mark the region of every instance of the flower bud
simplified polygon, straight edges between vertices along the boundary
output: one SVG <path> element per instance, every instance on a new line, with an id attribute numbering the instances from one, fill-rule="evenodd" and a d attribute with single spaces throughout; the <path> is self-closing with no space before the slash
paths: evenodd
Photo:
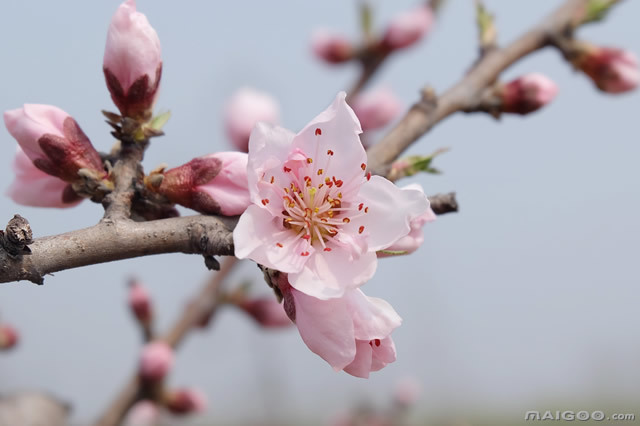
<path id="1" fill-rule="evenodd" d="M 364 131 L 377 129 L 387 125 L 399 115 L 402 109 L 402 105 L 391 89 L 385 87 L 378 88 L 357 96 L 351 105 L 359 120 Z"/>
<path id="2" fill-rule="evenodd" d="M 499 90 L 502 103 L 502 112 L 515 113 L 524 115 L 530 113 L 539 109 L 553 100 L 557 93 L 558 89 L 555 83 L 544 75 L 537 73 L 529 73 L 501 86 Z"/>
<path id="3" fill-rule="evenodd" d="M 433 26 L 434 18 L 433 12 L 429 6 L 425 4 L 419 6 L 412 10 L 401 13 L 392 19 L 383 37 L 382 43 L 389 48 L 394 49 L 405 48 L 415 43 L 428 33 Z"/>
<path id="4" fill-rule="evenodd" d="M 80 169 L 86 169 L 101 178 L 105 175 L 103 165 L 100 156 L 75 120 L 68 114 L 55 106 L 31 104 L 25 104 L 23 108 L 6 111 L 4 115 L 5 124 L 9 132 L 17 141 L 24 152 L 37 168 L 50 175 L 70 183 L 80 180 L 78 173 Z"/>
<path id="5" fill-rule="evenodd" d="M 160 410 L 156 404 L 148 400 L 143 400 L 138 402 L 130 408 L 123 422 L 124 426 L 153 426 L 157 425 L 160 417 Z"/>
<path id="6" fill-rule="evenodd" d="M 51 207 L 60 208 L 73 207 L 84 199 L 77 195 L 69 184 L 36 168 L 32 162 L 19 145 L 12 166 L 15 178 L 11 185 L 7 191 L 7 195 L 15 202 L 22 205 L 36 207 Z"/>
<path id="7" fill-rule="evenodd" d="M 420 382 L 415 379 L 416 378 L 408 377 L 397 382 L 394 389 L 394 399 L 398 405 L 407 407 L 412 405 L 419 399 L 422 388 Z"/>
<path id="8" fill-rule="evenodd" d="M 344 36 L 335 34 L 323 29 L 315 30 L 312 36 L 311 45 L 313 53 L 320 59 L 332 64 L 342 63 L 351 60 L 354 56 L 354 48 L 349 40 Z"/>
<path id="9" fill-rule="evenodd" d="M 156 32 L 149 23 L 145 15 L 136 11 L 135 0 L 127 0 L 119 6 L 112 18 L 108 31 L 103 63 L 103 69 L 106 81 L 111 97 L 123 116 L 138 119 L 148 120 L 151 115 L 151 110 L 158 92 L 162 72 L 161 49 L 160 42 Z"/>
<path id="10" fill-rule="evenodd" d="M 194 389 L 177 389 L 179 390 L 170 391 L 166 396 L 165 401 L 165 405 L 168 410 L 175 414 L 182 414 L 201 413 L 207 410 L 207 398 L 201 391 Z"/>
<path id="11" fill-rule="evenodd" d="M 278 303 L 273 296 L 242 301 L 237 305 L 248 314 L 261 326 L 267 328 L 278 328 L 291 326 L 292 322 L 286 314 L 282 304 Z"/>
<path id="12" fill-rule="evenodd" d="M 132 281 L 129 286 L 128 303 L 133 314 L 141 324 L 150 324 L 153 314 L 151 299 L 148 290 L 142 285 L 136 281 Z"/>
<path id="13" fill-rule="evenodd" d="M 234 93 L 227 103 L 225 110 L 225 127 L 228 137 L 236 148 L 242 152 L 248 152 L 248 147 L 249 137 L 253 128 L 257 122 L 264 122 L 275 124 L 279 121 L 279 107 L 277 101 L 269 94 L 246 87 L 240 89 Z"/>
<path id="14" fill-rule="evenodd" d="M 174 362 L 174 356 L 172 348 L 165 342 L 161 341 L 155 341 L 145 345 L 142 350 L 140 359 L 139 372 L 140 376 L 145 380 L 155 382 L 160 381 L 165 377 L 172 367 Z"/>
<path id="15" fill-rule="evenodd" d="M 9 325 L 0 325 L 0 350 L 7 350 L 13 348 L 17 344 L 18 340 L 18 334 L 17 330 L 13 327 Z"/>
<path id="16" fill-rule="evenodd" d="M 247 176 L 247 154 L 238 152 L 221 152 L 194 159 L 183 165 L 165 172 L 159 172 L 155 175 L 162 174 L 163 178 L 159 180 L 155 179 L 153 173 L 147 180 L 147 185 L 150 189 L 167 197 L 171 202 L 179 204 L 205 214 L 221 214 L 227 216 L 241 215 L 251 202 L 249 196 Z"/>
<path id="17" fill-rule="evenodd" d="M 578 52 L 573 62 L 575 66 L 589 76 L 596 86 L 602 91 L 610 93 L 622 93 L 635 89 L 640 82 L 640 72 L 638 60 L 635 54 L 629 51 L 615 48 L 603 47 L 599 47 L 586 43 L 582 42 L 578 45 L 577 52 Z"/>

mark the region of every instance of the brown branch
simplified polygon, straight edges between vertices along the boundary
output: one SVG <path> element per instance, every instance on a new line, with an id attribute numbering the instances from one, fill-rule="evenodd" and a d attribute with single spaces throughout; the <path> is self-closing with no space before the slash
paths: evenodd
<path id="1" fill-rule="evenodd" d="M 186 307 L 182 314 L 162 339 L 168 343 L 173 349 L 177 348 L 190 331 L 205 318 L 210 317 L 216 310 L 220 303 L 219 293 L 221 285 L 238 261 L 235 257 L 228 257 L 222 264 L 220 271 L 214 274 L 211 278 L 202 288 L 191 304 Z M 129 409 L 138 401 L 145 397 L 143 384 L 138 375 L 134 374 L 104 413 L 96 422 L 95 426 L 114 426 L 120 423 Z"/>
<path id="2" fill-rule="evenodd" d="M 392 161 L 398 158 L 400 154 L 435 125 L 454 113 L 471 109 L 479 100 L 484 90 L 495 82 L 502 71 L 526 55 L 550 45 L 552 39 L 568 30 L 580 20 L 576 16 L 584 12 L 586 0 L 568 0 L 558 9 L 533 29 L 527 32 L 508 46 L 491 50 L 476 63 L 471 71 L 458 83 L 445 92 L 442 96 L 436 98 L 430 90 L 424 91 L 422 99 L 414 104 L 402 120 L 378 143 L 369 150 L 369 167 L 372 173 L 385 175 Z"/>
<path id="3" fill-rule="evenodd" d="M 235 225 L 237 219 L 211 216 L 190 216 L 143 222 L 135 222 L 127 220 L 115 221 L 104 221 L 94 226 L 54 236 L 35 239 L 29 246 L 31 254 L 14 257 L 0 248 L 0 283 L 22 280 L 28 280 L 41 285 L 45 275 L 67 269 L 148 255 L 179 252 L 191 254 L 201 254 L 207 256 L 233 254 L 233 244 L 231 231 Z"/>
<path id="4" fill-rule="evenodd" d="M 457 212 L 459 207 L 456 198 L 455 191 L 450 193 L 442 194 L 437 194 L 433 196 L 428 197 L 432 209 L 436 215 L 440 215 L 453 212 Z"/>

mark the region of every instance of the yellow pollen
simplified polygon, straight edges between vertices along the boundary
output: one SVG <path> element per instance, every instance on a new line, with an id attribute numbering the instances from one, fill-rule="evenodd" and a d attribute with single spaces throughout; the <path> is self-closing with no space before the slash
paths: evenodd
<path id="1" fill-rule="evenodd" d="M 318 169 L 317 174 L 318 175 L 322 175 L 323 173 L 323 169 Z"/>
<path id="2" fill-rule="evenodd" d="M 338 198 L 342 198 L 342 194 L 340 191 L 338 194 Z"/>
<path id="3" fill-rule="evenodd" d="M 311 164 L 313 162 L 312 158 L 307 158 L 306 160 L 308 164 Z"/>

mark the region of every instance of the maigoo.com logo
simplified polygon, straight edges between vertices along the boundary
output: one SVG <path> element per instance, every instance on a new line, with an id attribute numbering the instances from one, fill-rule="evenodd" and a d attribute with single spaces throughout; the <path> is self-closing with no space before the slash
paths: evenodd
<path id="1" fill-rule="evenodd" d="M 589 420 L 600 421 L 606 420 L 611 421 L 619 420 L 624 421 L 631 421 L 635 420 L 635 414 L 621 414 L 619 413 L 607 415 L 602 411 L 598 410 L 590 412 L 585 410 L 574 412 L 576 411 L 553 411 L 549 410 L 545 411 L 532 411 L 534 410 L 525 412 L 525 421 L 585 421 Z"/>

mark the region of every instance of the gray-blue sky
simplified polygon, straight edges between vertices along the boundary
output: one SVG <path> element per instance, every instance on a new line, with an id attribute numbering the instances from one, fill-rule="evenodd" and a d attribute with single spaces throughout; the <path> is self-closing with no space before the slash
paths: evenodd
<path id="1" fill-rule="evenodd" d="M 384 401 L 397 377 L 416 376 L 426 389 L 420 407 L 425 412 L 482 407 L 520 418 L 523 409 L 545 408 L 545 403 L 562 399 L 579 403 L 609 396 L 632 401 L 640 397 L 640 350 L 638 256 L 640 198 L 639 95 L 609 96 L 597 92 L 586 78 L 573 72 L 555 51 L 545 49 L 507 70 L 506 79 L 532 70 L 545 73 L 558 83 L 561 92 L 551 106 L 526 118 L 506 117 L 498 123 L 486 116 L 456 116 L 441 124 L 411 149 L 415 154 L 446 146 L 453 150 L 436 161 L 445 175 L 418 177 L 428 193 L 456 190 L 462 209 L 426 227 L 426 243 L 414 256 L 385 260 L 365 292 L 389 300 L 405 320 L 394 334 L 399 360 L 367 381 L 336 372 L 306 348 L 295 331 L 265 334 L 236 312 L 224 310 L 209 330 L 193 334 L 181 351 L 170 383 L 201 386 L 210 397 L 212 417 L 249 421 L 296 412 L 325 419 L 363 394 Z M 178 2 L 139 0 L 138 5 L 158 32 L 163 46 L 164 74 L 158 108 L 173 111 L 165 136 L 154 141 L 144 161 L 147 171 L 163 161 L 175 166 L 201 154 L 229 149 L 223 133 L 221 113 L 225 99 L 239 86 L 250 85 L 275 94 L 282 105 L 284 126 L 297 130 L 324 108 L 338 91 L 349 87 L 357 73 L 355 67 L 328 67 L 311 58 L 308 43 L 311 29 L 323 25 L 357 36 L 355 4 L 334 0 L 319 2 Z M 140 339 L 124 304 L 126 277 L 134 273 L 151 287 L 162 327 L 169 325 L 206 275 L 201 257 L 168 255 L 57 273 L 42 288 L 23 283 L 0 286 L 0 314 L 20 328 L 23 339 L 18 351 L 0 355 L 0 391 L 30 388 L 47 389 L 74 403 L 78 420 L 97 415 L 134 369 Z M 99 149 L 107 150 L 113 142 L 99 111 L 113 108 L 100 71 L 107 25 L 119 1 L 90 2 L 75 0 L 64 2 L 7 2 L 1 18 L 0 110 L 7 110 L 25 103 L 52 103 L 72 114 Z M 472 1 L 450 0 L 428 41 L 388 62 L 374 82 L 391 86 L 407 104 L 416 99 L 418 89 L 427 82 L 441 92 L 459 79 L 476 55 Z M 87 202 L 71 210 L 44 210 L 17 206 L 7 197 L 0 204 L 2 221 L 19 212 L 31 221 L 36 237 L 94 224 L 101 216 L 101 206 Z M 590 40 L 640 51 L 640 2 L 624 2 L 604 24 L 587 27 L 579 33 Z M 486 1 L 496 13 L 501 42 L 507 42 L 548 13 L 560 1 L 512 2 Z M 9 165 L 16 145 L 5 130 L 0 131 L 1 180 L 6 188 L 12 178 Z M 393 13 L 416 2 L 376 2 L 378 27 Z M 263 291 L 256 266 L 248 265 L 234 275 L 238 280 L 251 277 Z"/>

